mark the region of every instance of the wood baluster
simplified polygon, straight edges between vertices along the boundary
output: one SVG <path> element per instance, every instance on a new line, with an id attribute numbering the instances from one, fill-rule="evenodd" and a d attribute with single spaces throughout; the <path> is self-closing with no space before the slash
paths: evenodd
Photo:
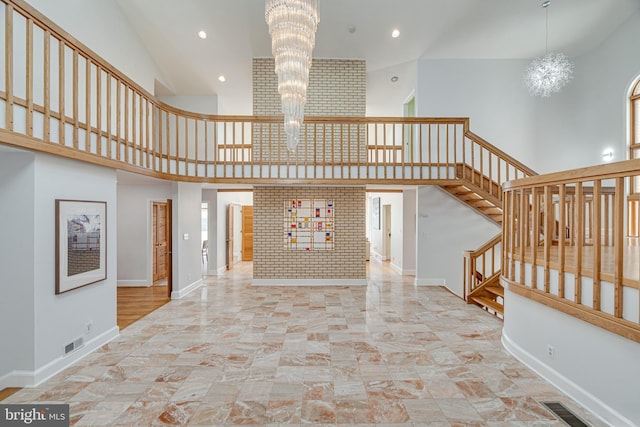
<path id="1" fill-rule="evenodd" d="M 34 79 L 33 70 L 33 20 L 29 17 L 26 21 L 26 73 L 25 77 L 27 109 L 26 114 L 26 132 L 28 136 L 33 136 L 33 116 L 34 112 L 33 95 L 33 77 Z"/>
<path id="2" fill-rule="evenodd" d="M 600 311 L 601 287 L 600 279 L 601 269 L 601 253 L 602 249 L 601 244 L 601 220 L 602 184 L 601 180 L 594 180 L 593 187 L 592 216 L 592 232 L 593 254 L 592 265 L 593 291 L 593 309 Z"/>
<path id="3" fill-rule="evenodd" d="M 520 202 L 519 217 L 520 239 L 519 243 L 520 253 L 519 281 L 523 286 L 525 283 L 525 278 L 524 269 L 526 248 L 531 240 L 530 237 L 528 227 L 530 212 L 530 201 L 525 189 L 520 189 L 519 192 L 520 197 L 519 202 Z"/>
<path id="4" fill-rule="evenodd" d="M 13 70 L 13 61 L 14 57 L 13 48 L 13 20 L 14 12 L 12 4 L 7 4 L 5 8 L 5 88 L 6 96 L 5 119 L 6 129 L 9 131 L 13 131 L 14 127 L 14 119 L 13 115 L 14 99 Z"/>
<path id="5" fill-rule="evenodd" d="M 624 252 L 625 243 L 624 234 L 624 196 L 624 177 L 616 178 L 614 202 L 614 228 L 615 232 L 614 239 L 614 316 L 617 318 L 622 318 L 623 312 L 623 302 Z"/>
<path id="6" fill-rule="evenodd" d="M 51 52 L 51 34 L 49 30 L 45 30 L 44 37 L 44 114 L 43 133 L 43 137 L 46 142 L 51 142 L 51 136 L 50 132 L 51 122 Z"/>
<path id="7" fill-rule="evenodd" d="M 554 231 L 555 219 L 553 213 L 553 208 L 551 188 L 548 184 L 544 188 L 544 213 L 543 211 L 544 221 L 543 229 L 544 231 L 544 291 L 549 294 L 550 288 L 550 267 L 551 249 Z"/>
<path id="8" fill-rule="evenodd" d="M 577 182 L 575 189 L 575 221 L 576 245 L 575 249 L 576 255 L 574 295 L 574 302 L 578 304 L 582 304 L 582 271 L 583 261 L 582 259 L 584 243 L 584 225 L 585 204 L 583 192 L 583 183 Z"/>
<path id="9" fill-rule="evenodd" d="M 73 109 L 73 147 L 78 150 L 78 136 L 79 120 L 78 116 L 79 111 L 78 102 L 78 81 L 79 77 L 78 66 L 78 51 L 74 49 L 73 52 L 73 71 L 72 69 L 73 81 L 72 99 Z"/>
<path id="10" fill-rule="evenodd" d="M 565 284 L 565 245 L 566 213 L 566 209 L 565 205 L 566 201 L 566 184 L 559 184 L 559 200 L 558 213 L 559 217 L 558 234 L 558 256 L 559 260 L 558 279 L 558 295 L 560 298 L 564 298 Z"/>

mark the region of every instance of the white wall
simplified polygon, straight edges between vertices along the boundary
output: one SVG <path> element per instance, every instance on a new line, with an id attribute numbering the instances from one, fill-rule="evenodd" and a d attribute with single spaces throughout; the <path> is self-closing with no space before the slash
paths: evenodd
<path id="1" fill-rule="evenodd" d="M 638 402 L 638 386 L 640 379 L 640 344 L 513 293 L 506 290 L 503 341 L 506 348 L 521 360 L 575 399 L 614 426 L 640 426 L 640 406 Z M 547 345 L 554 346 L 554 358 L 547 357 Z"/>
<path id="2" fill-rule="evenodd" d="M 539 173 L 547 173 L 604 163 L 601 156 L 606 147 L 614 148 L 614 161 L 627 159 L 627 112 L 629 86 L 640 73 L 640 57 L 631 53 L 637 50 L 637 42 L 640 38 L 640 12 L 636 12 L 600 46 L 588 54 L 572 59 L 575 65 L 574 78 L 563 90 L 549 98 L 530 97 L 522 80 L 530 59 L 498 60 L 423 59 L 418 61 L 418 78 L 416 96 L 416 108 L 419 116 L 469 116 L 471 130 Z"/>
<path id="3" fill-rule="evenodd" d="M 143 45 L 139 37 L 115 1 L 91 0 L 26 0 L 33 6 L 62 28 L 103 58 L 117 69 L 139 84 L 150 93 L 154 94 L 154 80 L 158 78 L 166 87 L 172 87 L 169 83 L 161 74 L 155 63 Z"/>
<path id="4" fill-rule="evenodd" d="M 473 60 L 451 59 L 420 59 L 418 63 L 418 79 L 416 93 L 416 115 L 432 117 L 470 117 L 470 130 L 526 165 L 536 170 L 536 165 L 529 161 L 540 143 L 535 137 L 535 131 L 541 124 L 534 121 L 535 101 L 528 93 L 523 83 L 524 71 L 528 64 L 528 60 Z"/>
<path id="5" fill-rule="evenodd" d="M 172 298 L 181 298 L 188 293 L 202 284 L 201 247 L 201 205 L 202 195 L 201 184 L 197 183 L 173 182 L 172 186 L 173 214 L 173 234 L 172 238 L 173 250 L 172 266 L 173 270 L 172 277 Z"/>
<path id="6" fill-rule="evenodd" d="M 217 215 L 218 211 L 218 192 L 214 189 L 202 189 L 202 203 L 207 203 L 208 207 L 208 243 L 209 241 L 208 256 L 207 269 L 205 273 L 207 275 L 217 275 L 217 255 L 218 247 L 217 243 L 218 237 L 218 219 Z"/>
<path id="7" fill-rule="evenodd" d="M 43 154 L 8 154 L 4 152 L 0 155 L 1 175 L 8 174 L 12 176 L 2 176 L 0 193 L 3 197 L 3 205 L 12 209 L 0 209 L 2 216 L 1 270 L 3 292 L 1 316 L 3 344 L 0 387 L 36 385 L 117 336 L 116 315 L 116 186 L 115 171 L 105 168 Z M 55 265 L 56 259 L 55 230 L 55 199 L 107 201 L 106 247 L 107 273 L 106 280 L 58 295 L 55 294 Z M 64 346 L 81 337 L 86 342 L 83 347 L 64 357 Z M 91 321 L 91 330 L 86 329 Z"/>
<path id="8" fill-rule="evenodd" d="M 404 104 L 410 96 L 415 92 L 417 76 L 417 61 L 412 61 L 385 68 L 367 72 L 366 115 L 370 117 L 400 117 L 404 116 Z M 398 80 L 395 82 L 390 81 L 392 76 L 397 76 Z"/>
<path id="9" fill-rule="evenodd" d="M 614 161 L 626 160 L 628 153 L 627 123 L 628 117 L 628 91 L 632 82 L 640 75 L 640 56 L 635 54 L 640 36 L 640 11 L 633 15 L 600 46 L 592 52 L 575 59 L 574 80 L 558 96 L 545 101 L 538 101 L 536 119 L 541 125 L 537 131 L 537 139 L 541 142 L 534 153 L 535 163 L 542 164 L 539 171 L 544 172 L 563 170 L 603 163 L 602 153 L 605 148 L 610 147 L 614 149 Z"/>
<path id="10" fill-rule="evenodd" d="M 0 389 L 12 385 L 9 381 L 12 371 L 33 371 L 35 360 L 34 269 L 34 198 L 35 178 L 34 153 L 26 153 L 0 152 L 0 201 L 0 236 L 0 291 L 3 295 L 0 299 L 0 339 L 3 349 L 0 353 Z"/>
<path id="11" fill-rule="evenodd" d="M 417 248 L 418 258 L 417 262 L 416 283 L 420 285 L 444 285 L 459 296 L 463 296 L 463 250 L 476 249 L 500 232 L 500 227 L 487 219 L 436 186 L 419 186 L 418 190 L 417 203 Z"/>
<path id="12" fill-rule="evenodd" d="M 180 109 L 195 113 L 208 114 L 214 115 L 218 113 L 218 98 L 215 94 L 211 96 L 160 96 L 159 98 L 162 102 Z"/>
<path id="13" fill-rule="evenodd" d="M 226 268 L 226 245 L 227 209 L 229 204 L 234 203 L 240 205 L 253 205 L 253 192 L 218 192 L 217 215 L 217 240 L 216 245 L 217 249 L 217 272 L 220 273 L 224 272 Z"/>
<path id="14" fill-rule="evenodd" d="M 153 241 L 152 234 L 152 214 L 151 207 L 153 201 L 165 201 L 171 197 L 172 191 L 171 182 L 165 184 L 137 185 L 118 184 L 117 191 L 118 209 L 117 207 L 118 225 L 117 235 L 118 239 L 117 253 L 118 263 L 118 286 L 152 286 L 152 265 L 153 261 L 152 246 Z"/>
<path id="15" fill-rule="evenodd" d="M 63 356 L 64 346 L 79 337 L 84 337 L 85 341 L 100 340 L 101 335 L 117 333 L 116 318 L 116 274 L 117 270 L 116 253 L 117 246 L 116 175 L 115 170 L 43 154 L 36 154 L 35 215 L 34 221 L 35 273 L 35 331 L 36 353 L 35 368 L 39 369 Z M 60 295 L 55 295 L 55 199 L 103 201 L 107 203 L 106 245 L 107 279 Z M 92 331 L 88 333 L 86 329 L 87 322 L 92 322 Z"/>
<path id="16" fill-rule="evenodd" d="M 417 239 L 416 235 L 417 215 L 417 188 L 412 189 L 407 189 L 403 190 L 403 239 L 402 248 L 403 257 L 402 274 L 409 275 L 415 275 L 416 271 L 416 259 Z"/>

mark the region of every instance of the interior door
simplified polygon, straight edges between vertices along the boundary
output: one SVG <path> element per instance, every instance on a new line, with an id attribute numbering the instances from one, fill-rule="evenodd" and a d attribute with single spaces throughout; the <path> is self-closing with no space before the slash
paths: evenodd
<path id="1" fill-rule="evenodd" d="M 391 205 L 383 205 L 383 215 L 384 233 L 383 237 L 384 241 L 384 255 L 386 260 L 391 260 Z"/>
<path id="2" fill-rule="evenodd" d="M 166 245 L 165 258 L 166 266 L 167 288 L 167 296 L 171 299 L 172 289 L 172 223 L 172 200 L 167 198 L 166 205 Z"/>
<path id="3" fill-rule="evenodd" d="M 248 206 L 242 206 L 242 261 L 253 261 L 253 206 L 246 205 Z"/>
<path id="4" fill-rule="evenodd" d="M 153 215 L 152 213 L 153 254 L 153 282 L 167 278 L 168 268 L 167 260 L 168 244 L 168 231 L 167 202 L 153 202 L 152 209 Z"/>
<path id="5" fill-rule="evenodd" d="M 227 222 L 226 245 L 226 252 L 227 270 L 231 270 L 233 265 L 233 256 L 234 250 L 233 246 L 234 222 L 234 206 L 230 203 L 227 208 Z"/>

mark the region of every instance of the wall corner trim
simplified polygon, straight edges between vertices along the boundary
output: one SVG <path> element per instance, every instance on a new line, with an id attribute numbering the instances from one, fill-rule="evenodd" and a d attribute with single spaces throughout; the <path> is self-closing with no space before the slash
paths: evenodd
<path id="1" fill-rule="evenodd" d="M 446 280 L 443 278 L 418 278 L 416 277 L 414 282 L 415 286 L 446 286 Z"/>
<path id="2" fill-rule="evenodd" d="M 190 293 L 203 285 L 203 281 L 202 278 L 201 278 L 182 289 L 172 291 L 171 295 L 171 299 L 180 299 L 184 297 Z"/>
<path id="3" fill-rule="evenodd" d="M 616 411 L 604 402 L 593 395 L 588 391 L 584 389 L 525 350 L 513 341 L 503 329 L 502 340 L 502 344 L 507 351 L 522 363 L 587 409 L 595 416 L 608 424 L 623 427 L 635 427 L 634 423 Z"/>
<path id="4" fill-rule="evenodd" d="M 42 367 L 34 371 L 29 371 L 21 370 L 13 371 L 0 378 L 0 389 L 8 387 L 36 387 L 60 372 L 74 364 L 86 356 L 119 336 L 119 328 L 115 325 L 114 327 L 88 341 L 76 351 L 69 354 L 58 357 Z"/>

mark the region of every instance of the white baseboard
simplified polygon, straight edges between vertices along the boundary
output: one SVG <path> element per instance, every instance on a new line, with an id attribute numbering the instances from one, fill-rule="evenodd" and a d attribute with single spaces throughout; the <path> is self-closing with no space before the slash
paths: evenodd
<path id="1" fill-rule="evenodd" d="M 9 373 L 0 378 L 0 389 L 8 387 L 35 387 L 72 365 L 97 349 L 108 343 L 115 338 L 119 336 L 119 328 L 116 326 L 90 340 L 77 350 L 65 355 L 59 357 L 40 368 L 35 371 L 16 370 Z"/>
<path id="2" fill-rule="evenodd" d="M 415 286 L 446 286 L 446 280 L 443 278 L 417 278 L 417 276 L 414 282 Z"/>
<path id="3" fill-rule="evenodd" d="M 391 269 L 398 273 L 398 274 L 402 275 L 402 268 L 399 266 L 398 266 L 392 262 L 390 264 Z"/>
<path id="4" fill-rule="evenodd" d="M 224 274 L 227 270 L 227 265 L 220 267 L 217 270 L 217 275 L 220 276 Z"/>
<path id="5" fill-rule="evenodd" d="M 415 276 L 416 274 L 416 270 L 414 269 L 403 269 L 401 273 L 402 275 L 411 276 Z"/>
<path id="6" fill-rule="evenodd" d="M 117 282 L 117 286 L 120 287 L 149 287 L 153 285 L 146 280 L 118 280 Z"/>
<path id="7" fill-rule="evenodd" d="M 190 293 L 191 292 L 203 285 L 203 281 L 202 278 L 200 278 L 186 287 L 182 289 L 172 291 L 171 295 L 171 299 L 180 299 L 184 297 Z"/>
<path id="8" fill-rule="evenodd" d="M 370 255 L 370 260 L 381 262 L 387 259 L 382 255 L 377 252 L 373 251 Z"/>
<path id="9" fill-rule="evenodd" d="M 518 360 L 584 407 L 607 424 L 623 427 L 634 427 L 636 424 L 619 413 L 602 401 L 590 393 L 544 363 L 525 350 L 508 337 L 503 330 L 502 339 L 502 343 L 505 349 Z"/>
<path id="10" fill-rule="evenodd" d="M 367 279 L 253 279 L 251 283 L 252 286 L 366 286 L 368 283 Z"/>

